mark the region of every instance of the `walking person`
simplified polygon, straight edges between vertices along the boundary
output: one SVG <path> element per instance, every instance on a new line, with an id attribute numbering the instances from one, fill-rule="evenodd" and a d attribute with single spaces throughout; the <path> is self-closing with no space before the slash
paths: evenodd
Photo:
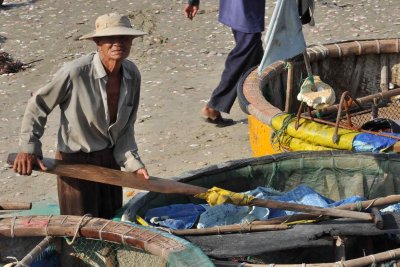
<path id="1" fill-rule="evenodd" d="M 225 66 L 219 84 L 212 93 L 209 101 L 202 109 L 202 113 L 205 117 L 206 121 L 217 125 L 221 127 L 231 125 L 234 123 L 231 119 L 222 118 L 221 112 L 229 114 L 237 95 L 237 84 L 243 74 L 260 63 L 263 55 L 263 49 L 261 37 L 264 28 L 265 6 L 265 0 L 219 0 L 219 22 L 231 28 L 235 43 L 235 47 L 231 50 L 226 59 Z M 199 9 L 200 0 L 188 0 L 188 4 L 186 5 L 184 10 L 186 17 L 192 20 L 196 15 Z"/>

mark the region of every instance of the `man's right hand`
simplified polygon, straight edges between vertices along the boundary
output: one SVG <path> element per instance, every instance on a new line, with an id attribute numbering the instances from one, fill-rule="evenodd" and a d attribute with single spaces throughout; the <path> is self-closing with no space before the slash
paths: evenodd
<path id="1" fill-rule="evenodd" d="M 21 175 L 31 175 L 33 168 L 34 165 L 39 166 L 41 170 L 46 171 L 47 169 L 42 160 L 39 159 L 36 155 L 22 152 L 20 152 L 16 157 L 14 161 L 13 168 L 14 172 L 15 172 Z"/>

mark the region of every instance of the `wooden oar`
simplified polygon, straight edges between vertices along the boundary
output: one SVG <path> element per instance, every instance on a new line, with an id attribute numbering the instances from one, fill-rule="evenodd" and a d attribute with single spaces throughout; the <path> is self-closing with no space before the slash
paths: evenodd
<path id="1" fill-rule="evenodd" d="M 138 177 L 133 173 L 116 170 L 87 164 L 73 163 L 48 158 L 44 158 L 43 161 L 48 169 L 47 171 L 43 171 L 38 168 L 34 169 L 40 171 L 47 173 L 74 178 L 101 183 L 150 191 L 169 194 L 174 194 L 195 195 L 195 194 L 207 192 L 207 189 L 202 187 L 181 183 L 171 180 L 153 177 L 148 180 Z M 13 163 L 17 154 L 13 153 L 9 155 L 7 160 L 8 164 L 13 165 Z"/>
<path id="2" fill-rule="evenodd" d="M 43 161 L 49 170 L 43 172 L 74 178 L 90 181 L 126 187 L 168 194 L 180 194 L 193 196 L 199 194 L 207 192 L 208 188 L 182 183 L 172 180 L 153 177 L 147 180 L 139 177 L 133 173 L 110 169 L 93 165 L 75 163 L 71 163 L 54 159 L 44 158 Z M 349 218 L 361 220 L 373 221 L 373 216 L 367 213 L 345 210 L 340 210 L 331 208 L 327 209 L 313 206 L 291 203 L 259 199 L 255 198 L 247 205 L 294 211 L 327 216 Z M 9 154 L 8 163 L 12 165 L 17 154 Z"/>

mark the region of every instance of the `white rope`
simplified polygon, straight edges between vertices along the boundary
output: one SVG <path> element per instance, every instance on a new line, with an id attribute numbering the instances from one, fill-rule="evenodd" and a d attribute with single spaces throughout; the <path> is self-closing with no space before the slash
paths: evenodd
<path id="1" fill-rule="evenodd" d="M 86 214 L 82 216 L 80 220 L 75 229 L 75 232 L 72 240 L 70 240 L 67 238 L 66 237 L 66 242 L 68 245 L 72 245 L 75 241 L 75 240 L 78 235 L 79 231 L 81 227 L 82 222 L 84 221 L 85 217 L 91 217 L 91 214 Z"/>
<path id="2" fill-rule="evenodd" d="M 101 229 L 99 231 L 99 238 L 102 242 L 103 241 L 102 237 L 102 233 L 106 226 L 111 222 L 113 221 L 109 220 L 101 227 Z"/>
<path id="3" fill-rule="evenodd" d="M 374 199 L 373 199 L 371 203 L 365 208 L 366 210 L 370 208 L 372 205 L 373 207 L 373 205 L 377 200 L 377 198 L 376 198 Z"/>
<path id="4" fill-rule="evenodd" d="M 48 227 L 50 223 L 51 217 L 54 215 L 49 215 L 48 221 L 45 227 L 45 235 L 48 236 Z"/>
<path id="5" fill-rule="evenodd" d="M 315 48 L 319 50 L 323 55 L 325 57 L 327 57 L 329 54 L 329 50 L 326 46 L 320 45 L 316 45 Z"/>
<path id="6" fill-rule="evenodd" d="M 154 233 L 154 235 L 153 235 L 148 238 L 144 240 L 144 242 L 148 242 L 152 240 L 154 238 L 160 235 L 159 233 Z"/>
<path id="7" fill-rule="evenodd" d="M 360 43 L 361 42 L 355 41 L 354 41 L 358 46 L 359 50 L 358 55 L 361 55 L 362 53 L 362 47 Z"/>
<path id="8" fill-rule="evenodd" d="M 370 257 L 372 261 L 372 264 L 375 264 L 376 263 L 376 259 L 374 255 L 370 254 L 372 255 L 369 255 L 369 259 Z"/>
<path id="9" fill-rule="evenodd" d="M 334 45 L 337 47 L 339 55 L 339 57 L 342 57 L 342 51 L 340 46 L 336 43 Z"/>
<path id="10" fill-rule="evenodd" d="M 392 260 L 393 259 L 397 257 L 397 256 L 394 250 L 389 250 L 388 252 Z"/>
<path id="11" fill-rule="evenodd" d="M 67 220 L 68 216 L 67 214 L 61 222 L 61 225 L 63 225 L 66 220 Z"/>
<path id="12" fill-rule="evenodd" d="M 172 229 L 164 227 L 156 226 L 157 227 L 153 227 L 155 228 L 162 231 L 166 232 L 170 234 L 174 234 L 173 233 Z"/>
<path id="13" fill-rule="evenodd" d="M 10 234 L 13 239 L 15 237 L 14 230 L 15 223 L 17 216 L 13 216 L 11 223 L 11 227 L 10 232 L 11 230 Z"/>
<path id="14" fill-rule="evenodd" d="M 125 238 L 126 238 L 128 233 L 133 230 L 133 228 L 129 228 L 128 231 L 124 232 L 122 236 L 122 244 L 125 245 L 126 245 L 126 243 Z"/>
<path id="15" fill-rule="evenodd" d="M 380 44 L 379 40 L 376 40 L 377 46 L 377 54 L 380 54 Z"/>
<path id="16" fill-rule="evenodd" d="M 221 227 L 217 226 L 217 231 L 218 235 L 221 235 L 220 228 Z"/>

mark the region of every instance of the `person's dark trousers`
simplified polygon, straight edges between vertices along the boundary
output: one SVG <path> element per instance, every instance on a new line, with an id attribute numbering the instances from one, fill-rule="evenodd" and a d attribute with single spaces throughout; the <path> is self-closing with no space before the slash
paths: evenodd
<path id="1" fill-rule="evenodd" d="M 57 185 L 60 211 L 61 215 L 76 215 L 81 216 L 86 214 L 90 214 L 95 217 L 109 219 L 113 217 L 118 209 L 122 206 L 122 187 L 104 184 L 94 182 L 81 180 L 63 176 L 58 176 L 58 180 Z M 112 149 L 107 149 L 89 153 L 80 152 L 74 153 L 68 153 L 56 152 L 56 159 L 79 163 L 95 165 L 108 168 L 120 170 L 120 168 L 114 159 Z M 78 173 L 81 170 L 77 169 Z"/>
<path id="2" fill-rule="evenodd" d="M 222 74 L 221 80 L 217 88 L 213 92 L 207 106 L 222 112 L 229 113 L 237 96 L 237 92 L 236 87 L 241 75 L 260 63 L 263 55 L 263 50 L 261 38 L 261 33 L 244 33 L 232 29 L 232 30 L 236 45 L 230 53 L 229 53 L 225 63 L 225 68 Z"/>

